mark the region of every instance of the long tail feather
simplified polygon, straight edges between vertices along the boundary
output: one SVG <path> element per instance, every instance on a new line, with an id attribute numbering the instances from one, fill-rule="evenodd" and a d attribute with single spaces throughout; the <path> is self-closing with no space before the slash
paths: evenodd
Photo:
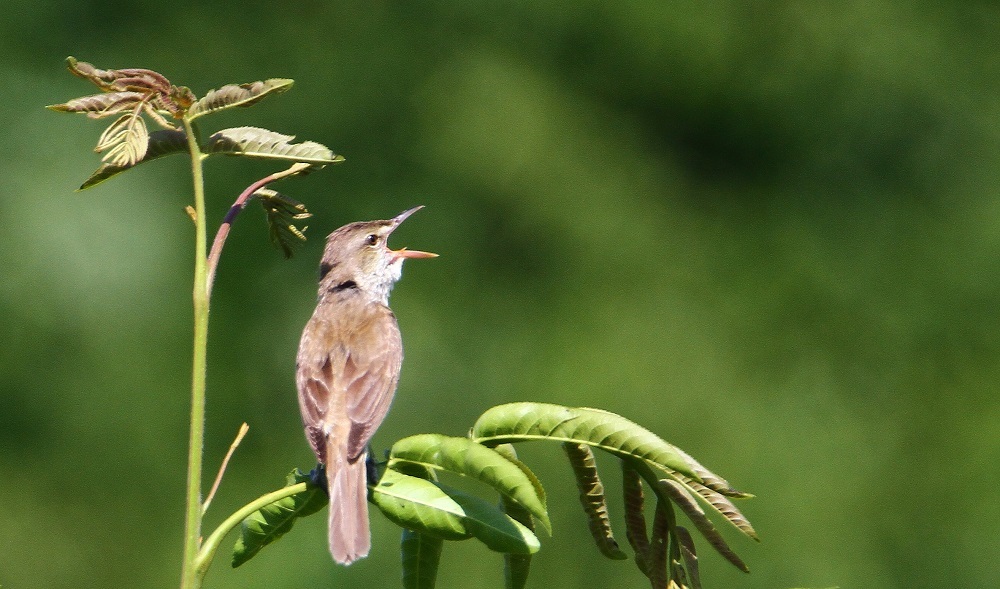
<path id="1" fill-rule="evenodd" d="M 365 455 L 351 464 L 332 444 L 327 447 L 328 464 L 327 469 L 328 487 L 330 500 L 329 523 L 329 545 L 331 554 L 336 562 L 347 565 L 368 555 L 370 548 L 370 535 L 367 502 L 367 476 Z"/>

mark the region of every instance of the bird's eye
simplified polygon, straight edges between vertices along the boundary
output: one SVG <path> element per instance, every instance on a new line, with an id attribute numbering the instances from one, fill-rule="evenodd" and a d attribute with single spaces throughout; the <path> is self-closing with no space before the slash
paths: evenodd
<path id="1" fill-rule="evenodd" d="M 365 243 L 370 246 L 375 246 L 379 244 L 380 239 L 377 234 L 368 234 L 365 240 Z"/>

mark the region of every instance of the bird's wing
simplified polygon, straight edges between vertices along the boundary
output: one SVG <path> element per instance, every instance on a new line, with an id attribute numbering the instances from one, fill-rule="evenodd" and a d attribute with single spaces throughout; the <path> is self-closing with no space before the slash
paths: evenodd
<path id="1" fill-rule="evenodd" d="M 397 383 L 402 360 L 400 335 L 394 315 L 388 307 L 378 304 L 368 304 L 352 313 L 339 314 L 329 319 L 316 316 L 304 332 L 297 361 L 297 379 L 300 406 L 307 437 L 319 459 L 325 463 L 326 437 L 330 435 L 346 444 L 346 457 L 353 462 L 363 453 L 368 442 L 388 412 Z"/>
<path id="2" fill-rule="evenodd" d="M 402 360 L 402 348 L 400 334 L 395 317 L 390 309 L 384 305 L 374 304 L 368 306 L 369 312 L 362 328 L 357 331 L 348 347 L 344 365 L 342 382 L 345 387 L 346 413 L 351 423 L 348 439 L 348 457 L 352 460 L 364 452 L 368 442 L 387 414 L 397 386 Z"/>
<path id="3" fill-rule="evenodd" d="M 300 409 L 307 439 L 321 463 L 326 463 L 326 439 L 329 432 L 326 417 L 329 411 L 331 402 L 335 402 L 336 397 L 330 394 L 333 383 L 333 359 L 329 353 L 329 346 L 326 342 L 325 332 L 326 322 L 314 316 L 304 331 L 298 351 L 296 376 Z"/>

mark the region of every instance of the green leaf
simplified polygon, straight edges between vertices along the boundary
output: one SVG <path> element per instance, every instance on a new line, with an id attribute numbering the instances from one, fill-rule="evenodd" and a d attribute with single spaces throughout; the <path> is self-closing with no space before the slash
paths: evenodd
<path id="1" fill-rule="evenodd" d="M 327 147 L 315 142 L 307 141 L 299 143 L 291 143 L 295 136 L 280 134 L 269 130 L 253 127 L 238 127 L 219 131 L 211 135 L 203 149 L 204 153 L 213 154 L 217 153 L 275 160 L 309 163 L 317 169 L 329 164 L 342 162 L 344 158 L 335 154 Z"/>
<path id="2" fill-rule="evenodd" d="M 543 504 L 547 505 L 546 493 L 540 481 L 527 465 L 519 460 L 512 444 L 501 444 L 492 448 L 495 451 L 520 469 L 531 482 L 535 489 L 535 493 L 540 499 Z M 551 531 L 547 530 L 551 534 Z"/>
<path id="3" fill-rule="evenodd" d="M 692 465 L 692 469 L 697 476 L 695 482 L 699 482 L 708 488 L 716 492 L 729 497 L 744 499 L 755 497 L 751 494 L 735 489 L 723 478 L 710 471 L 685 452 L 683 450 L 677 449 L 680 454 Z M 685 478 L 677 473 L 671 473 L 676 478 Z"/>
<path id="4" fill-rule="evenodd" d="M 435 585 L 443 546 L 443 540 L 404 528 L 401 540 L 402 570 L 403 589 L 433 589 Z"/>
<path id="5" fill-rule="evenodd" d="M 386 469 L 378 484 L 372 488 L 371 500 L 382 512 L 386 517 L 401 527 L 447 540 L 461 540 L 473 536 L 466 528 L 463 520 L 465 513 L 461 506 L 438 486 L 430 481 L 398 472 L 392 469 Z"/>
<path id="6" fill-rule="evenodd" d="M 527 554 L 504 553 L 504 576 L 506 589 L 523 589 L 527 582 L 532 556 Z M 514 502 L 505 496 L 501 496 L 500 506 L 509 517 L 522 524 L 529 530 L 534 532 L 533 523 L 531 515 L 523 506 Z"/>
<path id="7" fill-rule="evenodd" d="M 528 554 L 536 552 L 539 547 L 538 540 L 530 530 L 480 498 L 415 477 L 403 474 L 388 467 L 377 485 L 372 488 L 372 501 L 390 520 L 404 528 L 448 540 L 460 540 L 475 537 L 492 550 Z"/>
<path id="8" fill-rule="evenodd" d="M 476 443 L 466 438 L 452 437 L 436 434 L 422 434 L 402 439 L 395 443 L 390 452 L 390 467 L 393 461 L 404 461 L 416 463 L 435 469 L 444 470 L 473 478 L 492 487 L 499 493 L 510 498 L 523 506 L 537 518 L 550 534 L 551 526 L 546 509 L 544 494 L 538 492 L 537 480 L 523 464 L 516 464 L 496 451 Z"/>
<path id="9" fill-rule="evenodd" d="M 599 550 L 605 556 L 614 560 L 624 560 L 628 558 L 620 548 L 614 537 L 608 512 L 604 488 L 599 476 L 594 455 L 587 444 L 571 442 L 564 442 L 563 446 L 575 475 L 578 488 L 580 501 L 588 518 L 589 528 Z"/>
<path id="10" fill-rule="evenodd" d="M 310 484 L 306 491 L 278 500 L 253 513 L 242 522 L 241 535 L 234 548 L 232 567 L 237 567 L 251 559 L 265 546 L 279 539 L 292 528 L 296 519 L 308 516 L 322 509 L 329 502 L 326 493 L 318 486 Z M 310 475 L 296 469 L 288 475 L 286 486 L 311 481 Z"/>
<path id="11" fill-rule="evenodd" d="M 526 585 L 529 573 L 532 555 L 506 553 L 503 555 L 504 561 L 504 577 L 506 589 L 523 589 Z M 534 526 L 531 514 L 528 510 L 505 495 L 500 494 L 500 506 L 509 517 L 521 523 L 534 533 Z M 540 483 L 531 471 L 518 459 L 514 447 L 509 444 L 501 444 L 494 449 L 505 458 L 523 469 L 535 485 L 539 495 L 544 499 L 544 492 Z"/>
<path id="12" fill-rule="evenodd" d="M 695 472 L 686 454 L 648 430 L 616 414 L 596 409 L 567 407 L 542 403 L 512 403 L 491 408 L 482 415 L 473 426 L 471 434 L 474 441 L 489 446 L 504 443 L 533 440 L 545 440 L 582 443 L 597 447 L 620 456 L 640 458 L 651 462 L 661 467 L 679 472 L 696 480 L 701 480 Z"/>
<path id="13" fill-rule="evenodd" d="M 131 165 L 117 165 L 106 163 L 100 167 L 82 184 L 78 190 L 84 190 L 92 187 L 136 165 L 167 155 L 187 152 L 187 144 L 184 132 L 171 130 L 158 130 L 149 134 L 145 154 L 140 160 Z"/>
<path id="14" fill-rule="evenodd" d="M 442 487 L 462 508 L 465 514 L 463 521 L 467 530 L 490 549 L 498 552 L 525 555 L 534 554 L 539 550 L 540 544 L 534 533 L 523 524 L 512 518 L 492 504 L 480 498 L 452 488 Z"/>
<path id="15" fill-rule="evenodd" d="M 131 91 L 121 91 L 92 95 L 74 99 L 62 104 L 50 105 L 45 108 L 58 112 L 79 113 L 85 113 L 88 117 L 97 119 L 119 113 L 126 110 L 134 110 L 139 106 L 144 97 L 143 93 Z"/>
<path id="16" fill-rule="evenodd" d="M 294 81 L 290 79 L 275 78 L 251 83 L 226 85 L 216 90 L 211 90 L 203 97 L 192 104 L 187 112 L 187 117 L 191 120 L 206 114 L 233 107 L 249 107 L 271 94 L 277 94 L 287 91 L 293 85 Z"/>

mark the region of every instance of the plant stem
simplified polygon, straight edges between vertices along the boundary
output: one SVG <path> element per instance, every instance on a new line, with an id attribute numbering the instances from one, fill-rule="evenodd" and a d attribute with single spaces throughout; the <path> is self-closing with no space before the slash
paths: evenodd
<path id="1" fill-rule="evenodd" d="M 207 285 L 209 296 L 212 290 L 216 271 L 221 255 L 222 250 L 233 223 L 238 215 L 246 205 L 249 199 L 260 189 L 275 181 L 300 173 L 310 168 L 309 164 L 297 162 L 284 171 L 271 174 L 253 183 L 242 192 L 227 213 L 214 239 L 211 251 L 208 256 L 208 270 Z"/>
<path id="2" fill-rule="evenodd" d="M 214 279 L 221 252 L 233 222 L 238 214 L 242 211 L 250 197 L 258 190 L 274 180 L 274 175 L 269 175 L 264 178 L 255 182 L 245 189 L 230 208 L 216 234 L 208 260 L 207 288 L 211 291 L 214 284 Z"/>
<path id="3" fill-rule="evenodd" d="M 202 162 L 205 156 L 201 153 L 195 127 L 186 117 L 183 121 L 191 160 L 194 193 L 196 234 L 193 296 L 194 324 L 190 427 L 184 544 L 181 589 L 199 589 L 202 580 L 197 574 L 197 565 L 202 518 L 201 491 L 207 363 L 207 342 L 209 311 L 209 293 L 207 279 L 207 236 Z"/>
<path id="4" fill-rule="evenodd" d="M 300 483 L 282 488 L 262 496 L 241 508 L 232 514 L 217 527 L 208 537 L 203 544 L 196 560 L 196 571 L 197 581 L 199 585 L 204 577 L 223 538 L 234 528 L 250 515 L 267 505 L 284 498 L 308 490 L 308 483 Z"/>

